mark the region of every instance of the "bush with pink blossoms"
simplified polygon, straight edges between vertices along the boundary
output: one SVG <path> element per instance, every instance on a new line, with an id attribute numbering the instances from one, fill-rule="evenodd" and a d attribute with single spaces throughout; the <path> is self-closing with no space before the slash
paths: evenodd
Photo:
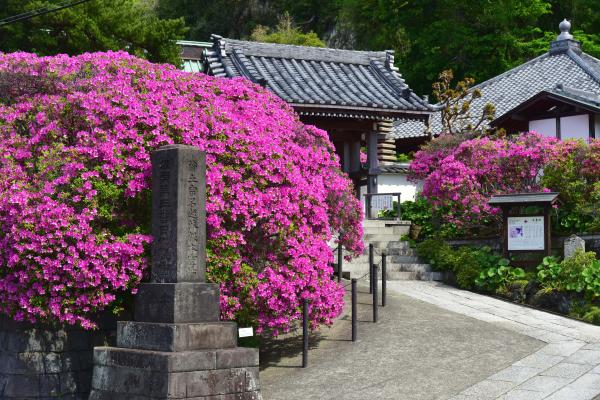
<path id="1" fill-rule="evenodd" d="M 499 210 L 487 204 L 492 195 L 500 193 L 510 193 L 539 191 L 543 189 L 540 184 L 540 173 L 551 158 L 555 151 L 556 139 L 544 137 L 535 133 L 528 133 L 508 138 L 494 138 L 484 137 L 471 139 L 455 145 L 447 146 L 434 146 L 417 152 L 411 166 L 411 180 L 423 180 L 423 195 L 431 201 L 436 208 L 444 210 L 443 219 L 467 232 L 484 224 L 499 222 L 498 214 Z"/>
<path id="2" fill-rule="evenodd" d="M 94 312 L 113 305 L 137 287 L 148 265 L 151 151 L 165 144 L 180 143 L 196 146 L 207 152 L 207 190 L 208 278 L 221 284 L 222 317 L 256 325 L 259 331 L 279 332 L 288 330 L 300 316 L 301 300 L 309 298 L 311 326 L 330 323 L 342 310 L 344 290 L 330 278 L 332 253 L 327 244 L 335 231 L 344 230 L 343 246 L 357 254 L 362 251 L 361 206 L 353 194 L 351 181 L 339 171 L 339 161 L 325 132 L 301 123 L 290 107 L 267 90 L 240 79 L 226 80 L 181 72 L 170 66 L 152 64 L 123 53 L 104 53 L 40 58 L 29 53 L 0 54 L 0 278 L 0 311 L 18 320 L 60 321 L 92 328 Z"/>

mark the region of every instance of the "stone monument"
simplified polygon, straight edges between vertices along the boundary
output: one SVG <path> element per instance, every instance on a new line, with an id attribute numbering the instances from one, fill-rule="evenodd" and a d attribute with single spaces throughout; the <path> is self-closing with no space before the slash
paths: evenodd
<path id="1" fill-rule="evenodd" d="M 581 250 L 585 252 L 585 241 L 581 238 L 575 235 L 572 235 L 564 240 L 564 257 L 565 259 L 569 258 L 573 256 L 577 250 Z"/>
<path id="2" fill-rule="evenodd" d="M 205 154 L 193 147 L 181 145 L 163 146 L 152 155 L 152 231 L 153 239 L 152 250 L 151 283 L 142 283 L 136 296 L 134 321 L 119 321 L 117 328 L 117 347 L 95 347 L 94 352 L 94 368 L 90 400 L 137 400 L 154 399 L 241 400 L 260 399 L 258 369 L 258 349 L 237 348 L 237 328 L 234 322 L 219 322 L 219 285 L 205 282 Z"/>

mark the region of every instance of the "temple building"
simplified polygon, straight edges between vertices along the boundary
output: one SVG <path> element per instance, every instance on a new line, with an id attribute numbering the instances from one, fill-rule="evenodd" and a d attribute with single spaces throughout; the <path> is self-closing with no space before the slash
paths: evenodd
<path id="1" fill-rule="evenodd" d="M 495 119 L 491 122 L 491 126 L 505 129 L 509 134 L 527 131 L 536 131 L 544 135 L 564 139 L 577 138 L 587 140 L 600 137 L 600 61 L 582 51 L 581 45 L 569 32 L 572 25 L 565 19 L 559 24 L 560 33 L 556 39 L 550 43 L 549 51 L 527 62 L 475 86 L 471 90 L 480 89 L 482 96 L 471 103 L 471 114 L 474 120 L 481 116 L 484 106 L 489 103 L 496 107 Z M 399 121 L 395 123 L 391 136 L 395 139 L 398 150 L 412 149 L 432 136 L 441 133 L 441 110 L 431 115 L 430 127 L 416 121 L 405 122 Z"/>
<path id="2" fill-rule="evenodd" d="M 379 193 L 383 190 L 397 192 L 402 190 L 390 177 L 390 167 L 399 168 L 396 164 L 396 145 L 390 134 L 394 123 L 400 121 L 410 121 L 426 126 L 432 110 L 426 98 L 420 97 L 412 91 L 394 65 L 394 55 L 392 51 L 357 51 L 263 43 L 235 40 L 212 35 L 211 42 L 180 42 L 184 70 L 191 72 L 200 72 L 219 77 L 244 77 L 269 89 L 292 106 L 304 123 L 314 125 L 327 131 L 340 158 L 343 171 L 347 172 L 354 182 L 358 194 Z M 361 163 L 361 148 L 367 150 L 367 164 Z M 412 192 L 408 197 L 414 196 L 414 185 L 406 184 Z"/>

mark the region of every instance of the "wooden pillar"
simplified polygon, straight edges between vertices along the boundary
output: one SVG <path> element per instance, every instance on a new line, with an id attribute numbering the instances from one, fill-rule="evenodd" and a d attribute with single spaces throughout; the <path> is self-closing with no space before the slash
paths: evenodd
<path id="1" fill-rule="evenodd" d="M 503 256 L 505 259 L 509 259 L 508 242 L 508 208 L 506 207 L 502 207 L 503 229 Z"/>
<path id="2" fill-rule="evenodd" d="M 378 132 L 376 128 L 376 123 L 374 129 L 367 134 L 367 141 L 368 163 L 368 176 L 367 193 L 377 193 L 377 176 L 373 174 L 374 170 L 377 168 L 378 164 L 377 150 L 378 148 Z"/>
<path id="3" fill-rule="evenodd" d="M 550 206 L 544 206 L 544 228 L 545 244 L 546 250 L 545 255 L 547 256 L 551 256 L 552 254 L 551 241 L 551 230 L 550 223 L 551 225 L 550 216 Z"/>
<path id="4" fill-rule="evenodd" d="M 341 147 L 342 151 L 341 162 L 342 160 L 342 170 L 347 173 L 350 173 L 351 169 L 350 156 L 350 143 L 346 141 L 344 141 Z"/>
<path id="5" fill-rule="evenodd" d="M 360 171 L 361 167 L 360 160 L 360 150 L 361 146 L 360 141 L 354 141 L 349 144 L 350 148 L 349 158 L 350 172 L 356 172 Z"/>

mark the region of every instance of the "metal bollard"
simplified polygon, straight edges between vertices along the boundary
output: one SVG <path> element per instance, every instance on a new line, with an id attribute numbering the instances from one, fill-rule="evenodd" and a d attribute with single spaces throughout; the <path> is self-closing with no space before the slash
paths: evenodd
<path id="1" fill-rule="evenodd" d="M 302 364 L 302 368 L 306 368 L 308 364 L 308 307 L 308 300 L 304 298 L 303 303 L 303 345 Z"/>
<path id="2" fill-rule="evenodd" d="M 373 244 L 369 244 L 369 255 L 368 264 L 369 272 L 368 270 L 369 276 L 369 292 L 371 295 L 372 291 L 372 267 L 374 260 L 374 248 Z"/>
<path id="3" fill-rule="evenodd" d="M 355 342 L 357 339 L 357 279 L 353 278 L 351 282 L 352 304 L 352 342 Z"/>
<path id="4" fill-rule="evenodd" d="M 337 275 L 338 282 L 341 282 L 342 274 L 343 254 L 343 249 L 341 244 L 342 243 L 338 244 L 338 250 L 337 271 L 338 277 Z"/>
<path id="5" fill-rule="evenodd" d="M 377 282 L 377 269 L 376 265 L 373 265 L 373 277 L 374 281 L 373 288 L 373 322 L 377 324 L 378 318 L 378 298 L 377 291 L 378 287 Z"/>
<path id="6" fill-rule="evenodd" d="M 381 292 L 382 300 L 382 307 L 385 307 L 386 303 L 386 298 L 387 290 L 386 285 L 387 287 L 387 281 L 386 262 L 387 256 L 384 252 L 382 255 L 382 294 Z"/>

